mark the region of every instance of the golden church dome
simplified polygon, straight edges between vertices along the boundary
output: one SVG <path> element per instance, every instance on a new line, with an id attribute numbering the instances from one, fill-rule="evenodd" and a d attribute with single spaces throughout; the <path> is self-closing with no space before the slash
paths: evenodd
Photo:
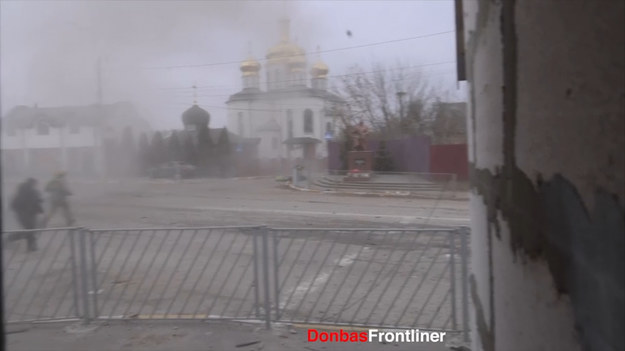
<path id="1" fill-rule="evenodd" d="M 247 59 L 242 62 L 240 66 L 240 70 L 242 71 L 244 76 L 259 74 L 258 73 L 261 67 L 260 63 L 251 57 L 248 57 Z"/>
<path id="2" fill-rule="evenodd" d="M 320 60 L 319 60 L 312 66 L 311 71 L 311 75 L 315 78 L 326 78 L 329 71 L 328 67 L 325 63 Z"/>
<path id="3" fill-rule="evenodd" d="M 286 63 L 293 67 L 299 68 L 303 69 L 306 65 L 306 53 L 302 48 L 290 41 L 289 34 L 289 20 L 285 18 L 279 21 L 281 39 L 279 43 L 268 50 L 266 57 L 268 60 L 268 64 Z"/>
<path id="4" fill-rule="evenodd" d="M 287 41 L 288 42 L 281 42 L 268 50 L 267 57 L 269 64 L 284 63 L 293 64 L 295 65 L 306 64 L 306 54 L 304 50 L 298 46 L 292 43 Z"/>

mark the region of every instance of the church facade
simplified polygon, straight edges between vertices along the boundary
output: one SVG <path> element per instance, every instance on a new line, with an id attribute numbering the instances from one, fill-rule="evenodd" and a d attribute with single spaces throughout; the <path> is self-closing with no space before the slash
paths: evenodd
<path id="1" fill-rule="evenodd" d="M 317 57 L 316 62 L 309 66 L 307 53 L 289 39 L 289 21 L 285 19 L 280 21 L 281 38 L 278 44 L 268 50 L 263 66 L 251 56 L 240 64 L 243 86 L 242 90 L 230 96 L 226 103 L 228 107 L 228 129 L 243 138 L 259 139 L 258 155 L 261 160 L 319 160 L 328 157 L 326 141 L 332 138 L 339 127 L 339 122 L 333 112 L 345 103 L 342 98 L 328 91 L 328 66 Z"/>

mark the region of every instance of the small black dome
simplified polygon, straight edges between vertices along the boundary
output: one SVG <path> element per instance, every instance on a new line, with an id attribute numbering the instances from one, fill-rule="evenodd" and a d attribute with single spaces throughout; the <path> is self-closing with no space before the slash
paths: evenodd
<path id="1" fill-rule="evenodd" d="M 199 106 L 195 104 L 185 111 L 182 115 L 183 124 L 186 126 L 189 125 L 195 125 L 208 126 L 210 119 L 210 114 L 205 110 L 199 107 Z"/>

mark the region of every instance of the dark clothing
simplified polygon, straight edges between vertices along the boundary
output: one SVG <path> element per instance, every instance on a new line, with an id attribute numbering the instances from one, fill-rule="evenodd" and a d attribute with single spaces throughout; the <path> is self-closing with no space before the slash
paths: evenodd
<path id="1" fill-rule="evenodd" d="M 11 204 L 12 209 L 17 215 L 24 229 L 34 229 L 34 226 L 29 228 L 25 227 L 25 223 L 30 223 L 30 218 L 33 217 L 43 212 L 41 195 L 35 187 L 34 181 L 28 180 L 20 185 L 14 198 Z M 26 219 L 26 222 L 22 222 L 22 219 Z"/>
<path id="2" fill-rule="evenodd" d="M 38 214 L 43 212 L 41 196 L 35 187 L 36 182 L 32 179 L 29 179 L 20 185 L 14 198 L 11 203 L 11 207 L 16 214 L 18 220 L 23 229 L 28 230 L 36 229 L 36 219 Z M 29 251 L 36 251 L 36 236 L 34 232 L 30 232 L 11 235 L 8 239 L 10 241 L 21 239 L 26 239 Z"/>
<path id="3" fill-rule="evenodd" d="M 70 209 L 67 197 L 72 195 L 71 191 L 67 187 L 63 176 L 57 176 L 47 184 L 45 190 L 49 193 L 50 205 L 49 211 L 42 221 L 42 226 L 46 227 L 49 221 L 54 215 L 59 208 L 63 211 L 67 226 L 71 226 L 75 222 Z"/>

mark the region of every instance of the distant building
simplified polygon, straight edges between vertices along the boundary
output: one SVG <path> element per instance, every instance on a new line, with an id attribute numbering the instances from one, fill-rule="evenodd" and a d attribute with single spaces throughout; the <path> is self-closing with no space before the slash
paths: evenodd
<path id="1" fill-rule="evenodd" d="M 131 133 L 134 140 L 138 140 L 139 135 L 150 130 L 149 124 L 139 116 L 132 104 L 125 102 L 111 104 L 80 106 L 52 107 L 38 107 L 16 106 L 2 120 L 2 144 L 3 172 L 8 175 L 24 176 L 29 175 L 38 175 L 47 176 L 56 171 L 67 170 L 73 174 L 89 176 L 106 174 L 104 149 L 107 144 L 120 143 L 123 133 Z"/>
<path id="2" fill-rule="evenodd" d="M 332 112 L 345 103 L 343 99 L 327 90 L 327 78 L 329 67 L 319 59 L 309 68 L 305 51 L 289 40 L 289 21 L 285 19 L 280 22 L 281 30 L 281 38 L 279 43 L 267 51 L 264 69 L 265 74 L 265 84 L 261 88 L 261 64 L 251 57 L 241 63 L 240 69 L 242 73 L 243 89 L 230 97 L 226 103 L 228 107 L 228 129 L 243 138 L 258 138 L 260 142 L 258 151 L 261 161 L 273 160 L 322 159 L 328 156 L 325 140 L 332 138 L 338 129 L 338 122 Z M 312 79 L 307 80 L 309 71 Z"/>
<path id="3" fill-rule="evenodd" d="M 210 128 L 210 114 L 195 103 L 182 113 L 183 130 L 161 131 L 165 144 L 170 145 L 170 140 L 175 132 L 182 149 L 179 161 L 187 162 L 190 157 L 184 153 L 191 150 L 184 150 L 188 139 L 192 142 L 195 161 L 190 163 L 200 168 L 199 175 L 210 176 L 234 176 L 255 175 L 258 171 L 257 167 L 259 138 L 243 138 L 225 128 Z M 207 130 L 207 136 L 212 146 L 208 149 L 203 149 L 199 139 L 202 129 Z M 228 140 L 228 145 L 220 145 L 220 138 L 225 134 Z M 223 150 L 224 146 L 228 151 Z"/>

